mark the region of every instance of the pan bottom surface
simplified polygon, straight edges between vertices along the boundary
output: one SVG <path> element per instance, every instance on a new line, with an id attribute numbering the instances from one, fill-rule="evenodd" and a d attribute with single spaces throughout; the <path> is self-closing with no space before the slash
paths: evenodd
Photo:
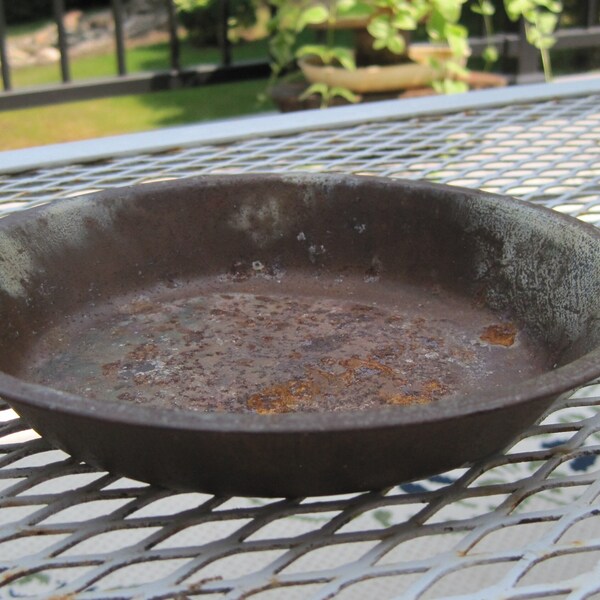
<path id="1" fill-rule="evenodd" d="M 17 375 L 23 379 L 93 399 L 180 410 L 260 413 L 355 411 L 387 406 L 435 402 L 484 389 L 490 392 L 551 370 L 552 357 L 507 315 L 497 315 L 468 298 L 434 285 L 415 285 L 374 277 L 298 273 L 268 274 L 256 263 L 250 275 L 229 274 L 161 285 L 89 305 L 43 332 Z"/>

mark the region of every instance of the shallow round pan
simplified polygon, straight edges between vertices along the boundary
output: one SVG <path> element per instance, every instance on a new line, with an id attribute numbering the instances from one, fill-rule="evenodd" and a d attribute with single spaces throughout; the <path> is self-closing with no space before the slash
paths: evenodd
<path id="1" fill-rule="evenodd" d="M 120 189 L 58 202 L 0 219 L 0 393 L 45 439 L 98 468 L 176 489 L 268 496 L 327 494 L 380 488 L 463 465 L 501 449 L 542 414 L 554 399 L 599 375 L 600 235 L 592 227 L 530 204 L 481 192 L 417 182 L 332 175 L 243 175 L 211 176 Z"/>

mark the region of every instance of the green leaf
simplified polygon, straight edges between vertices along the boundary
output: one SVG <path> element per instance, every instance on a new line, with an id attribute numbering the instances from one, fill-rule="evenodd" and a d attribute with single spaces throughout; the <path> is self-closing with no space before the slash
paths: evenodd
<path id="1" fill-rule="evenodd" d="M 307 56 L 315 56 L 319 57 L 324 64 L 329 62 L 330 49 L 325 46 L 321 45 L 305 45 L 296 50 L 296 57 L 301 58 Z"/>
<path id="2" fill-rule="evenodd" d="M 455 57 L 462 57 L 467 56 L 469 52 L 468 37 L 468 31 L 463 25 L 446 24 L 444 31 L 445 36 L 452 50 Z"/>
<path id="3" fill-rule="evenodd" d="M 341 97 L 345 99 L 351 103 L 356 103 L 360 101 L 360 97 L 348 89 L 336 86 L 333 86 L 329 91 L 331 97 L 337 96 Z"/>
<path id="4" fill-rule="evenodd" d="M 545 34 L 536 27 L 534 26 L 528 26 L 526 29 L 526 34 L 528 42 L 533 46 L 540 50 L 545 49 L 551 48 L 555 42 L 555 38 L 550 35 Z"/>
<path id="5" fill-rule="evenodd" d="M 350 6 L 346 6 L 346 3 L 342 1 L 338 4 L 337 11 L 338 18 L 349 19 L 367 19 L 373 15 L 375 11 L 373 4 L 362 2 L 352 2 Z"/>
<path id="6" fill-rule="evenodd" d="M 535 0 L 504 0 L 505 9 L 508 16 L 512 21 L 517 21 L 522 16 L 531 11 L 535 8 Z"/>
<path id="7" fill-rule="evenodd" d="M 428 17 L 431 13 L 433 9 L 429 0 L 412 0 L 411 5 L 415 19 L 419 22 L 421 22 Z"/>
<path id="8" fill-rule="evenodd" d="M 465 0 L 432 0 L 432 3 L 435 7 L 437 11 L 441 14 L 445 21 L 452 23 L 456 23 L 460 18 L 462 10 L 462 6 Z"/>
<path id="9" fill-rule="evenodd" d="M 442 71 L 444 68 L 444 61 L 443 61 L 436 57 L 433 56 L 428 58 L 427 63 L 431 68 L 437 71 Z"/>
<path id="10" fill-rule="evenodd" d="M 192 11 L 198 8 L 204 9 L 210 4 L 212 0 L 175 0 L 175 4 L 178 10 L 185 11 Z"/>
<path id="11" fill-rule="evenodd" d="M 354 57 L 354 53 L 350 49 L 342 47 L 335 47 L 330 50 L 330 54 L 333 59 L 337 60 L 342 67 L 346 69 L 351 71 L 356 69 L 356 65 Z"/>
<path id="12" fill-rule="evenodd" d="M 359 101 L 360 97 L 356 95 L 348 89 L 339 86 L 330 87 L 324 83 L 315 83 L 308 87 L 299 97 L 300 100 L 306 100 L 311 96 L 316 94 L 321 96 L 321 108 L 326 108 L 333 97 L 337 96 L 345 98 L 349 102 L 354 103 Z"/>
<path id="13" fill-rule="evenodd" d="M 440 41 L 445 39 L 445 32 L 446 21 L 443 16 L 438 10 L 434 10 L 431 15 L 427 23 L 427 31 L 429 38 L 433 41 Z"/>
<path id="14" fill-rule="evenodd" d="M 403 54 L 406 50 L 406 43 L 404 38 L 400 35 L 394 35 L 386 39 L 386 45 L 387 49 L 393 53 L 398 55 Z"/>
<path id="15" fill-rule="evenodd" d="M 494 15 L 496 11 L 495 7 L 490 0 L 484 0 L 481 2 L 482 14 L 488 16 L 492 16 Z"/>
<path id="16" fill-rule="evenodd" d="M 433 87 L 438 93 L 449 94 L 463 93 L 469 90 L 468 86 L 465 82 L 450 80 L 452 79 L 443 79 L 445 80 L 433 82 Z"/>
<path id="17" fill-rule="evenodd" d="M 357 0 L 337 0 L 336 7 L 336 9 L 339 15 L 340 10 L 341 11 L 346 11 L 353 10 L 356 6 L 358 4 Z"/>
<path id="18" fill-rule="evenodd" d="M 544 36 L 539 38 L 537 42 L 533 44 L 537 49 L 541 50 L 545 50 L 549 49 L 555 45 L 556 41 L 555 37 L 549 36 Z"/>
<path id="19" fill-rule="evenodd" d="M 455 62 L 450 60 L 445 63 L 446 70 L 454 75 L 465 77 L 469 74 L 469 70 L 459 64 Z"/>
<path id="20" fill-rule="evenodd" d="M 546 12 L 539 14 L 536 23 L 536 28 L 543 34 L 552 34 L 554 31 L 558 22 L 558 16 L 552 13 Z"/>
<path id="21" fill-rule="evenodd" d="M 387 38 L 391 34 L 393 34 L 394 30 L 389 18 L 387 15 L 380 15 L 371 20 L 368 25 L 367 29 L 369 33 L 373 38 L 381 40 Z"/>
<path id="22" fill-rule="evenodd" d="M 487 46 L 482 54 L 483 59 L 488 63 L 493 63 L 497 61 L 499 57 L 498 50 L 493 46 Z"/>
<path id="23" fill-rule="evenodd" d="M 302 11 L 296 25 L 296 31 L 301 31 L 308 25 L 313 25 L 327 22 L 329 15 L 329 10 L 324 5 L 316 4 Z"/>
<path id="24" fill-rule="evenodd" d="M 540 6 L 544 7 L 548 10 L 555 13 L 560 13 L 563 8 L 563 3 L 557 0 L 536 0 L 536 3 Z"/>
<path id="25" fill-rule="evenodd" d="M 275 31 L 292 30 L 297 30 L 296 26 L 301 16 L 301 10 L 298 5 L 287 3 L 282 6 L 277 12 L 277 16 L 274 20 L 274 27 Z"/>
<path id="26" fill-rule="evenodd" d="M 480 15 L 485 16 L 493 16 L 495 13 L 495 8 L 493 4 L 488 0 L 481 0 L 479 5 L 473 5 L 470 7 L 473 12 Z"/>
<path id="27" fill-rule="evenodd" d="M 408 10 L 399 10 L 394 16 L 392 20 L 392 24 L 394 28 L 407 31 L 414 30 L 418 27 L 418 23 L 414 16 L 412 11 Z"/>
<path id="28" fill-rule="evenodd" d="M 353 52 L 347 48 L 343 47 L 335 47 L 331 48 L 321 45 L 305 45 L 296 50 L 296 57 L 299 58 L 310 56 L 315 56 L 319 58 L 323 64 L 327 65 L 336 61 L 344 68 L 348 70 L 354 70 L 356 67 Z"/>
<path id="29" fill-rule="evenodd" d="M 285 32 L 280 32 L 280 33 L 272 37 L 269 43 L 269 48 L 272 56 L 276 63 L 281 67 L 290 63 L 293 59 L 292 48 L 295 38 L 290 42 L 289 36 L 287 36 Z"/>
<path id="30" fill-rule="evenodd" d="M 329 94 L 329 88 L 326 84 L 322 83 L 314 83 L 307 88 L 299 97 L 300 100 L 306 100 L 311 96 L 316 94 L 328 98 Z"/>

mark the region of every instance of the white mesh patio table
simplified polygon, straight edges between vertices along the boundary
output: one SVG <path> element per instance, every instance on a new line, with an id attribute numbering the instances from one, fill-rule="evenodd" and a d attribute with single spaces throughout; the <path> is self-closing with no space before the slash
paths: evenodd
<path id="1" fill-rule="evenodd" d="M 199 493 L 174 493 L 93 469 L 50 447 L 7 406 L 0 404 L 0 598 L 158 599 L 162 598 L 287 599 L 324 598 L 600 599 L 600 386 L 593 382 L 554 405 L 537 425 L 527 430 L 503 452 L 471 466 L 386 489 L 341 496 L 287 499 L 220 497 Z M 427 180 L 506 194 L 546 206 L 596 225 L 600 224 L 600 80 L 491 90 L 458 96 L 381 103 L 287 115 L 271 115 L 0 154 L 0 216 L 61 198 L 109 188 L 209 173 L 276 172 L 332 172 Z"/>

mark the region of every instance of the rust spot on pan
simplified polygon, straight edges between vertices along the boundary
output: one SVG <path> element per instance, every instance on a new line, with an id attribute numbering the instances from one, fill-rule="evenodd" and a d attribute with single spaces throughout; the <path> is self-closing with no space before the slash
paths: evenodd
<path id="1" fill-rule="evenodd" d="M 318 390 L 314 383 L 308 380 L 292 380 L 282 384 L 269 387 L 258 393 L 252 394 L 248 400 L 248 408 L 251 410 L 260 414 L 272 414 L 289 412 L 295 409 L 299 402 L 304 401 L 311 401 Z"/>
<path id="2" fill-rule="evenodd" d="M 159 349 L 156 343 L 142 343 L 137 346 L 131 351 L 126 355 L 126 359 L 136 361 L 147 360 L 157 358 L 159 354 Z"/>
<path id="3" fill-rule="evenodd" d="M 437 380 L 431 380 L 424 383 L 422 387 L 419 391 L 413 391 L 406 393 L 389 394 L 381 393 L 380 396 L 387 404 L 397 405 L 425 404 L 438 399 L 449 391 L 448 386 L 443 384 Z"/>
<path id="4" fill-rule="evenodd" d="M 486 327 L 480 337 L 481 340 L 494 345 L 498 345 L 506 347 L 509 347 L 513 345 L 515 341 L 517 333 L 517 329 L 513 323 L 503 323 L 501 324 L 496 324 Z"/>
<path id="5" fill-rule="evenodd" d="M 105 315 L 97 305 L 89 316 L 84 314 L 51 330 L 38 344 L 29 374 L 33 380 L 92 398 L 104 398 L 148 406 L 199 411 L 256 413 L 266 415 L 291 412 L 324 412 L 353 411 L 436 402 L 480 388 L 483 378 L 490 385 L 501 385 L 503 370 L 532 363 L 526 334 L 520 338 L 520 344 L 510 353 L 499 350 L 514 343 L 517 333 L 515 325 L 496 320 L 491 310 L 475 308 L 463 298 L 436 287 L 434 292 L 380 281 L 376 288 L 361 277 L 345 276 L 343 284 L 335 279 L 288 275 L 281 283 L 256 276 L 244 282 L 219 277 L 200 280 L 192 288 L 148 290 L 108 303 Z M 495 352 L 480 341 L 499 346 Z M 63 340 L 71 341 L 68 350 Z"/>
<path id="6" fill-rule="evenodd" d="M 250 396 L 247 402 L 248 409 L 259 414 L 275 414 L 310 409 L 312 404 L 323 398 L 344 395 L 346 408 L 360 408 L 354 404 L 364 402 L 360 395 L 352 394 L 352 390 L 359 384 L 363 389 L 370 383 L 374 391 L 379 390 L 376 395 L 383 404 L 397 405 L 424 404 L 440 398 L 449 391 L 449 386 L 437 380 L 429 380 L 420 385 L 409 382 L 398 374 L 394 369 L 370 356 L 363 358 L 355 355 L 347 359 L 334 360 L 326 356 L 320 360 L 322 367 L 312 366 L 306 369 L 306 376 L 301 379 L 290 380 L 278 385 L 270 386 Z M 398 393 L 394 390 L 405 390 Z"/>

